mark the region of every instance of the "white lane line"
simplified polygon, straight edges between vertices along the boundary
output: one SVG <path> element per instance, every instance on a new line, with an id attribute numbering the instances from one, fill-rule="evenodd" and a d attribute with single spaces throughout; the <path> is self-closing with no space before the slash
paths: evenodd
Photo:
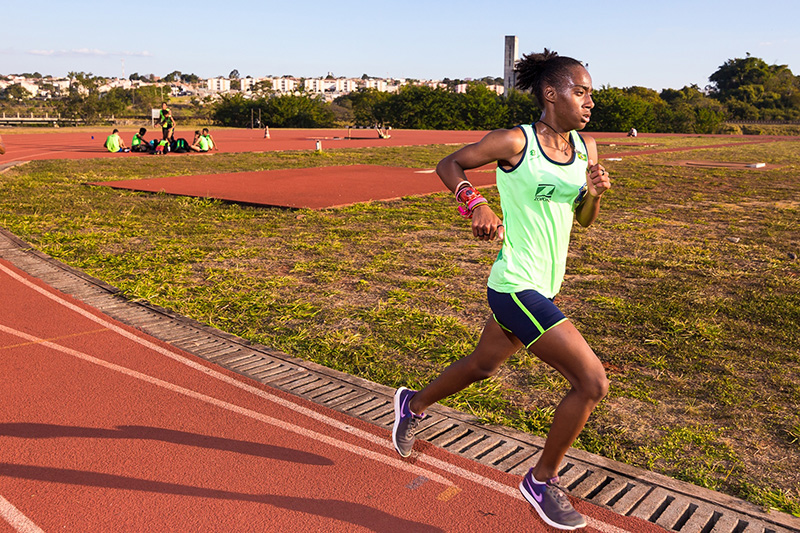
<path id="1" fill-rule="evenodd" d="M 361 438 L 389 449 L 394 447 L 389 438 L 385 439 L 359 429 L 280 397 L 216 371 L 182 355 L 171 351 L 130 332 L 67 301 L 61 297 L 35 284 L 1 264 L 0 270 L 19 282 L 44 296 L 84 317 L 101 325 L 136 343 L 209 376 L 255 395 L 267 401 L 290 408 L 306 416 L 332 427 L 355 435 Z M 415 453 L 416 459 L 447 472 L 486 487 L 519 500 L 525 501 L 518 489 L 495 481 L 470 471 L 442 461 L 427 455 Z M 625 533 L 625 530 L 587 516 L 587 521 L 596 529 L 613 533 Z"/>
<path id="2" fill-rule="evenodd" d="M 21 533 L 44 533 L 44 531 L 35 524 L 7 500 L 0 495 L 0 516 L 15 529 Z"/>
<path id="3" fill-rule="evenodd" d="M 215 406 L 259 421 L 331 446 L 369 458 L 401 470 L 407 471 L 419 476 L 424 476 L 447 487 L 454 485 L 451 481 L 435 473 L 404 461 L 375 452 L 281 420 L 180 386 L 98 358 L 82 352 L 34 336 L 0 324 L 0 331 L 16 336 L 85 361 L 148 383 L 156 386 Z"/>

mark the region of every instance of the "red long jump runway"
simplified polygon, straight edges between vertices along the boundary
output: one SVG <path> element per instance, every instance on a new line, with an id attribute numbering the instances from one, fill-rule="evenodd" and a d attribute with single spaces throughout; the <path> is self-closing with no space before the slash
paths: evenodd
<path id="1" fill-rule="evenodd" d="M 219 174 L 179 176 L 134 180 L 90 182 L 90 185 L 107 186 L 120 189 L 219 199 L 233 202 L 269 206 L 320 209 L 376 200 L 388 200 L 405 196 L 430 194 L 447 190 L 433 170 L 366 165 L 322 167 Z M 471 181 L 477 187 L 494 185 L 496 174 L 487 167 L 467 172 Z"/>
<path id="2" fill-rule="evenodd" d="M 0 319 L 0 532 L 79 531 L 393 531 L 544 531 L 548 530 L 518 494 L 516 477 L 464 459 L 424 442 L 408 461 L 396 457 L 388 431 L 272 389 L 222 369 L 121 324 L 46 285 L 0 259 L 0 291 L 4 296 Z M 638 519 L 622 517 L 579 500 L 575 506 L 588 517 L 589 531 L 652 532 L 664 530 Z"/>
<path id="3" fill-rule="evenodd" d="M 321 143 L 323 149 L 344 148 L 359 148 L 385 146 L 405 146 L 439 144 L 464 144 L 479 141 L 486 132 L 472 131 L 400 130 L 392 130 L 390 139 L 380 139 L 375 130 L 352 130 L 352 139 L 347 139 L 347 129 L 270 129 L 270 138 L 264 138 L 263 129 L 211 129 L 211 134 L 218 144 L 220 153 L 241 152 L 257 152 L 303 150 L 315 150 L 317 140 Z M 2 162 L 50 159 L 76 159 L 114 157 L 118 158 L 151 157 L 147 154 L 127 153 L 110 153 L 102 146 L 111 131 L 110 127 L 106 129 L 70 131 L 64 129 L 57 133 L 18 133 L 3 131 L 3 138 L 7 151 Z M 194 129 L 183 128 L 179 124 L 174 136 L 192 142 Z M 137 128 L 120 128 L 120 134 L 128 147 Z M 161 139 L 161 130 L 157 127 L 148 129 L 145 139 Z M 198 154 L 182 154 L 186 156 L 195 156 Z M 177 154 L 168 154 L 171 158 Z"/>

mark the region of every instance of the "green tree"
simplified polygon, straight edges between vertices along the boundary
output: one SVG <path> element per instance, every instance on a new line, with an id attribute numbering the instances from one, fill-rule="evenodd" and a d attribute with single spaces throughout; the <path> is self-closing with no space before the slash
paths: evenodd
<path id="1" fill-rule="evenodd" d="M 250 90 L 253 94 L 262 95 L 268 95 L 273 93 L 273 85 L 271 80 L 265 79 L 255 83 Z"/>
<path id="2" fill-rule="evenodd" d="M 33 97 L 33 94 L 20 84 L 13 84 L 0 91 L 0 99 L 7 100 L 16 100 L 21 102 L 25 102 Z"/>
<path id="3" fill-rule="evenodd" d="M 747 57 L 728 60 L 708 78 L 711 82 L 711 96 L 727 105 L 729 113 L 733 118 L 744 119 L 757 119 L 790 120 L 800 118 L 800 77 L 794 75 L 786 65 L 769 65 L 761 59 L 747 55 Z"/>
<path id="4" fill-rule="evenodd" d="M 96 123 L 100 120 L 103 107 L 100 97 L 99 86 L 103 80 L 89 73 L 79 72 L 69 72 L 70 83 L 68 95 L 59 102 L 59 111 L 64 117 L 82 119 L 85 123 L 90 124 Z"/>
<path id="5" fill-rule="evenodd" d="M 159 108 L 162 101 L 161 92 L 161 88 L 153 85 L 148 85 L 134 89 L 131 99 L 133 103 L 134 110 L 139 113 L 147 115 L 149 118 L 151 109 Z"/>
<path id="6" fill-rule="evenodd" d="M 200 82 L 201 80 L 196 74 L 192 73 L 190 74 L 181 74 L 180 79 L 183 83 L 192 84 L 196 84 Z"/>
<path id="7" fill-rule="evenodd" d="M 443 129 L 460 130 L 467 129 L 465 124 L 459 115 L 458 105 L 455 94 L 446 90 L 439 88 L 434 89 L 426 86 L 416 85 L 406 85 L 388 100 L 385 105 L 381 107 L 381 112 L 385 118 L 386 122 L 396 128 L 419 129 Z"/>
<path id="8" fill-rule="evenodd" d="M 679 90 L 671 89 L 665 89 L 659 94 L 668 107 L 666 112 L 659 113 L 659 131 L 682 133 L 714 133 L 718 131 L 727 114 L 727 109 L 717 100 L 709 97 L 700 90 L 698 86 L 693 84 Z"/>
<path id="9" fill-rule="evenodd" d="M 505 105 L 507 109 L 508 119 L 505 127 L 511 127 L 516 125 L 535 122 L 541 116 L 541 111 L 534 95 L 530 93 L 511 88 L 505 98 Z"/>
<path id="10" fill-rule="evenodd" d="M 303 95 L 286 95 L 248 99 L 239 93 L 231 95 L 223 95 L 214 105 L 212 115 L 214 122 L 222 126 L 241 127 L 249 127 L 251 123 L 251 116 L 261 110 L 262 121 L 272 127 L 312 128 L 319 127 L 333 127 L 336 122 L 336 117 L 328 104 L 320 97 L 311 97 Z"/>
<path id="11" fill-rule="evenodd" d="M 372 126 L 376 124 L 388 123 L 387 119 L 384 115 L 386 102 L 390 99 L 391 95 L 373 88 L 363 88 L 340 98 L 350 102 L 353 115 L 353 120 L 355 125 L 364 126 Z"/>
<path id="12" fill-rule="evenodd" d="M 627 131 L 633 128 L 643 132 L 656 131 L 656 118 L 654 102 L 642 97 L 638 90 L 627 91 L 620 88 L 604 87 L 593 92 L 593 99 L 595 106 L 592 110 L 591 121 L 587 127 L 587 131 Z"/>
<path id="13" fill-rule="evenodd" d="M 166 75 L 163 79 L 164 82 L 169 83 L 173 83 L 179 81 L 181 78 L 182 74 L 181 72 L 176 70 Z"/>
<path id="14" fill-rule="evenodd" d="M 270 126 L 296 128 L 334 127 L 336 118 L 329 105 L 325 103 L 322 97 L 311 97 L 300 95 L 285 94 L 266 99 L 266 121 Z"/>
<path id="15" fill-rule="evenodd" d="M 507 106 L 503 103 L 502 97 L 487 88 L 485 84 L 474 82 L 469 84 L 465 94 L 459 95 L 460 111 L 461 120 L 467 129 L 480 130 L 490 130 L 505 127 L 508 122 L 509 115 Z"/>
<path id="16" fill-rule="evenodd" d="M 221 95 L 220 99 L 215 103 L 212 115 L 215 123 L 222 126 L 235 127 L 246 127 L 250 125 L 251 109 L 255 107 L 256 102 L 252 100 L 247 100 L 241 93 Z"/>

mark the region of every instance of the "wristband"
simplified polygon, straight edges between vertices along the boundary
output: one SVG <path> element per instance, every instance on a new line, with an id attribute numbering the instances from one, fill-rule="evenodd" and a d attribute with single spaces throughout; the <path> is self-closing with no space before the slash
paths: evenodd
<path id="1" fill-rule="evenodd" d="M 472 187 L 472 185 L 469 181 L 465 180 L 464 180 L 460 182 L 459 182 L 455 188 L 454 191 L 456 198 L 458 198 L 458 195 L 463 185 L 464 186 Z"/>
<path id="2" fill-rule="evenodd" d="M 475 197 L 480 195 L 470 184 L 469 186 L 465 186 L 458 190 L 456 197 L 457 201 L 462 203 L 467 204 Z"/>
<path id="3" fill-rule="evenodd" d="M 488 204 L 488 202 L 483 196 L 479 195 L 477 197 L 470 201 L 467 205 L 467 209 L 471 212 L 478 206 L 484 204 Z"/>

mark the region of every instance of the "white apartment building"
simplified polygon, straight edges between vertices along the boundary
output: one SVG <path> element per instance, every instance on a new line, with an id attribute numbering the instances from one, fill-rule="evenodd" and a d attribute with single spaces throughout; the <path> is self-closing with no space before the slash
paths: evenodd
<path id="1" fill-rule="evenodd" d="M 231 83 L 230 79 L 219 77 L 217 78 L 209 78 L 207 81 L 207 86 L 209 91 L 214 92 L 225 92 L 230 91 L 231 87 Z"/>
<path id="2" fill-rule="evenodd" d="M 386 80 L 382 79 L 364 79 L 365 84 L 365 88 L 372 89 L 377 89 L 378 91 L 385 92 L 387 91 L 388 84 Z"/>
<path id="3" fill-rule="evenodd" d="M 304 81 L 304 87 L 305 91 L 318 94 L 320 93 L 324 93 L 330 84 L 331 80 L 327 80 L 323 78 L 309 78 Z"/>
<path id="4" fill-rule="evenodd" d="M 356 91 L 358 89 L 359 81 L 361 80 L 357 80 L 348 78 L 335 79 L 334 92 L 339 93 L 348 93 Z"/>
<path id="5" fill-rule="evenodd" d="M 280 93 L 293 93 L 297 91 L 298 85 L 298 80 L 295 78 L 282 77 L 280 78 L 271 78 L 272 86 L 273 90 Z"/>
<path id="6" fill-rule="evenodd" d="M 239 79 L 239 87 L 241 92 L 249 92 L 252 88 L 260 79 L 249 77 Z"/>
<path id="7" fill-rule="evenodd" d="M 499 95 L 504 95 L 504 85 L 486 85 L 487 89 L 494 92 Z M 466 92 L 469 85 L 470 84 L 465 83 L 461 84 L 455 85 L 454 92 L 462 94 Z"/>

